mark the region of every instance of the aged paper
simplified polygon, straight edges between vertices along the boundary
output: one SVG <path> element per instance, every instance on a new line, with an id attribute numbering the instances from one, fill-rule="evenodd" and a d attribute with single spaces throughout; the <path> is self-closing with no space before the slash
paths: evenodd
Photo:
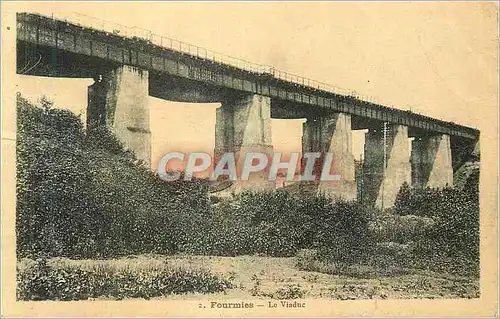
<path id="1" fill-rule="evenodd" d="M 408 2 L 380 3 L 358 2 L 9 2 L 2 4 L 2 315 L 11 317 L 246 317 L 435 316 L 498 316 L 498 5 L 493 2 Z M 333 153 L 333 175 L 321 171 L 307 184 L 305 162 L 294 163 L 303 170 L 268 178 L 269 171 L 242 160 L 244 155 L 261 153 L 260 161 L 269 160 L 278 152 L 291 161 L 309 152 L 326 162 Z M 191 169 L 207 159 L 207 166 L 195 175 L 210 185 L 167 181 L 166 154 L 184 153 L 183 165 L 167 167 L 189 171 L 188 155 L 192 157 Z M 235 153 L 237 178 L 209 180 L 225 154 Z M 315 201 L 319 193 L 354 201 L 348 216 L 341 206 Z M 430 194 L 402 199 L 402 184 L 420 189 L 431 188 Z M 479 173 L 479 199 L 465 195 L 473 188 L 469 171 Z M 440 205 L 426 206 L 430 201 L 418 198 L 434 198 Z M 116 140 L 99 131 L 107 127 Z M 259 172 L 244 178 L 244 170 Z M 253 190 L 261 195 L 244 195 Z M 479 234 L 473 230 L 479 221 Z"/>

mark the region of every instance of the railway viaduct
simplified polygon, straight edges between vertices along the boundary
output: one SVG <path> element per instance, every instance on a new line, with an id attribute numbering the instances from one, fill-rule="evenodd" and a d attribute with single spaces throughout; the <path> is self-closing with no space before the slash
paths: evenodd
<path id="1" fill-rule="evenodd" d="M 167 38 L 148 34 L 144 36 L 128 36 L 115 29 L 101 29 L 31 13 L 17 13 L 17 73 L 25 75 L 82 78 L 93 78 L 96 82 L 88 88 L 87 127 L 91 129 L 101 125 L 111 128 L 125 146 L 133 150 L 138 158 L 150 164 L 151 158 L 148 95 L 163 99 L 185 102 L 221 102 L 221 107 L 216 110 L 215 157 L 224 152 L 233 152 L 240 155 L 252 151 L 271 153 L 273 149 L 271 134 L 271 118 L 291 119 L 304 118 L 302 152 L 329 152 L 334 154 L 333 170 L 342 176 L 340 181 L 312 183 L 315 190 L 350 199 L 356 198 L 355 165 L 352 149 L 351 130 L 366 129 L 364 159 L 364 192 L 368 201 L 380 207 L 392 206 L 401 185 L 406 182 L 417 187 L 444 187 L 453 185 L 453 172 L 478 145 L 479 130 L 374 103 L 348 92 L 341 92 L 325 84 L 267 67 L 229 58 L 204 49 Z M 275 188 L 266 178 L 255 176 L 249 183 L 232 185 L 237 189 L 246 188 Z"/>

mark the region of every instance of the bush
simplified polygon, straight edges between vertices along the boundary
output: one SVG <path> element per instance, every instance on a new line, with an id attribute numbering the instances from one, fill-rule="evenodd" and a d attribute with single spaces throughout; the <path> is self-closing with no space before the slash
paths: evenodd
<path id="1" fill-rule="evenodd" d="M 313 249 L 303 249 L 299 251 L 298 251 L 295 257 L 295 264 L 298 269 L 303 270 L 307 270 L 307 269 L 312 263 L 318 259 L 318 254 L 317 250 Z"/>
<path id="2" fill-rule="evenodd" d="M 207 183 L 203 181 L 166 183 L 162 181 L 136 158 L 132 152 L 125 150 L 113 134 L 103 127 L 86 133 L 80 119 L 69 111 L 54 109 L 48 101 L 43 100 L 40 106 L 34 106 L 20 96 L 18 100 L 17 181 L 17 213 L 16 224 L 18 257 L 70 256 L 74 258 L 105 257 L 145 253 L 174 253 L 187 243 L 197 230 L 205 215 L 210 214 L 210 202 Z"/>
<path id="3" fill-rule="evenodd" d="M 224 200 L 218 203 L 213 211 L 213 215 L 204 219 L 199 222 L 203 225 L 184 245 L 183 250 L 188 253 L 205 255 L 234 256 L 249 254 L 253 254 L 255 250 L 256 230 L 252 227 L 251 216 L 240 210 L 237 201 Z"/>
<path id="4" fill-rule="evenodd" d="M 312 245 L 313 239 L 313 216 L 314 212 L 307 205 L 311 206 L 316 201 L 326 209 L 327 201 L 322 204 L 323 198 L 311 197 L 299 200 L 283 189 L 273 192 L 255 192 L 247 191 L 236 194 L 232 200 L 225 200 L 217 204 L 212 217 L 206 221 L 205 232 L 200 232 L 187 248 L 187 252 L 229 256 L 258 253 L 270 256 L 294 256 L 297 250 L 303 247 Z"/>
<path id="5" fill-rule="evenodd" d="M 288 300 L 295 299 L 299 299 L 303 298 L 306 292 L 302 290 L 299 284 L 289 284 L 283 287 L 279 287 L 273 295 L 272 298 L 279 299 Z"/>
<path id="6" fill-rule="evenodd" d="M 86 270 L 71 267 L 59 268 L 48 265 L 46 260 L 38 260 L 35 264 L 22 270 L 18 270 L 17 278 L 18 282 L 17 293 L 18 300 L 82 300 L 101 297 L 117 299 L 130 298 L 142 298 L 146 299 L 173 294 L 183 294 L 192 292 L 207 293 L 221 292 L 234 286 L 228 279 L 220 278 L 204 270 L 194 270 L 178 268 L 166 268 L 153 271 L 138 271 L 134 272 L 125 270 L 112 272 L 108 269 Z"/>
<path id="7" fill-rule="evenodd" d="M 17 180 L 17 215 L 16 224 L 18 257 L 69 256 L 73 258 L 106 257 L 146 253 L 170 254 L 177 252 L 229 256 L 249 254 L 261 254 L 269 256 L 294 256 L 300 249 L 315 249 L 320 260 L 349 264 L 368 261 L 378 251 L 388 255 L 395 249 L 384 247 L 379 243 L 390 242 L 395 248 L 399 244 L 408 245 L 410 252 L 405 258 L 417 262 L 435 260 L 465 260 L 479 265 L 479 169 L 465 175 L 462 189 L 412 189 L 405 184 L 398 195 L 392 214 L 384 213 L 355 202 L 335 201 L 323 195 L 303 194 L 296 196 L 283 189 L 272 192 L 241 192 L 231 200 L 222 200 L 212 206 L 208 191 L 208 182 L 203 180 L 164 183 L 130 152 L 125 149 L 113 134 L 103 127 L 86 132 L 80 119 L 69 111 L 53 109 L 49 101 L 43 99 L 40 106 L 34 106 L 19 96 L 18 101 Z"/>
<path id="8" fill-rule="evenodd" d="M 450 188 L 437 189 L 429 188 L 411 188 L 406 182 L 401 188 L 396 198 L 394 206 L 394 212 L 399 215 L 414 215 L 432 218 L 437 216 L 442 210 L 442 206 L 447 201 L 457 196 L 457 190 Z"/>
<path id="9" fill-rule="evenodd" d="M 280 257 L 281 256 L 294 256 L 299 249 L 312 245 L 314 239 L 309 227 L 314 227 L 315 212 L 309 207 L 313 204 L 320 206 L 318 210 L 325 209 L 329 203 L 322 196 L 307 196 L 300 199 L 293 196 L 288 191 L 280 189 L 274 192 L 266 192 L 256 193 L 252 192 L 244 193 L 239 196 L 240 204 L 241 209 L 247 214 L 252 214 L 252 224 L 256 231 L 255 251 L 264 255 Z"/>
<path id="10" fill-rule="evenodd" d="M 405 244 L 408 243 L 423 239 L 431 230 L 435 223 L 434 219 L 426 217 L 411 215 L 397 215 L 385 212 L 381 212 L 378 214 L 374 215 L 372 220 L 370 222 L 370 230 L 373 235 L 376 242 L 392 242 Z"/>
<path id="11" fill-rule="evenodd" d="M 256 253 L 272 256 L 294 256 L 299 249 L 319 247 L 323 251 L 330 246 L 342 251 L 345 256 L 364 247 L 366 232 L 362 206 L 344 202 L 334 203 L 329 197 L 310 195 L 295 197 L 284 189 L 273 192 L 245 192 L 237 194 L 232 201 L 222 201 L 211 207 L 207 181 L 186 182 L 182 180 L 168 183 L 162 181 L 121 144 L 114 135 L 105 128 L 98 128 L 85 133 L 81 119 L 67 111 L 55 109 L 45 99 L 41 106 L 34 106 L 19 96 L 18 102 L 17 187 L 17 219 L 18 257 L 31 257 L 68 256 L 74 258 L 112 257 L 132 254 L 151 253 L 169 254 L 181 251 L 192 253 L 231 256 Z"/>
<path id="12" fill-rule="evenodd" d="M 339 201 L 332 205 L 329 210 L 316 217 L 320 225 L 316 229 L 316 238 L 319 255 L 326 259 L 350 263 L 359 262 L 367 259 L 370 255 L 374 246 L 374 239 L 369 230 L 369 222 L 373 213 L 372 211 L 361 204 L 356 202 Z"/>
<path id="13" fill-rule="evenodd" d="M 295 197 L 286 190 L 281 189 L 274 192 L 256 192 L 246 191 L 235 195 L 234 199 L 222 201 L 217 204 L 212 217 L 205 222 L 205 226 L 185 248 L 189 253 L 229 256 L 248 254 L 259 254 L 276 257 L 293 256 L 301 249 L 314 248 L 320 248 L 322 252 L 331 255 L 334 250 L 338 250 L 334 258 L 355 259 L 365 252 L 369 240 L 367 212 L 359 205 L 353 202 L 334 202 L 329 198 L 322 195 L 306 195 L 299 197 Z"/>
<path id="14" fill-rule="evenodd" d="M 457 265 L 463 265 L 458 268 L 467 269 L 479 269 L 479 170 L 477 169 L 469 174 L 463 188 L 428 189 L 413 189 L 406 186 L 402 188 L 396 199 L 395 213 L 406 217 L 410 215 L 424 216 L 432 219 L 434 225 L 425 229 L 424 233 L 420 234 L 412 247 L 413 253 L 418 259 L 420 265 L 422 260 L 434 265 L 446 263 L 450 271 Z M 464 268 L 464 262 L 469 265 Z"/>

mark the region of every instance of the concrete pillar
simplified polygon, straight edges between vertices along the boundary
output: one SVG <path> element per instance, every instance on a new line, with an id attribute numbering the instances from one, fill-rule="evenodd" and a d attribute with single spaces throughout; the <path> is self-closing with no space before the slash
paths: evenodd
<path id="1" fill-rule="evenodd" d="M 406 182 L 410 185 L 411 181 L 411 171 L 408 132 L 408 127 L 401 125 L 388 124 L 385 142 L 385 150 L 386 166 L 384 168 L 384 141 L 383 124 L 380 128 L 374 129 L 369 129 L 365 136 L 364 175 L 365 197 L 367 202 L 381 208 L 391 207 L 394 203 L 401 186 Z"/>
<path id="2" fill-rule="evenodd" d="M 238 176 L 240 176 L 244 160 L 246 154 L 251 152 L 267 154 L 270 163 L 272 156 L 273 148 L 272 143 L 270 102 L 270 98 L 256 94 L 252 94 L 241 97 L 236 97 L 227 101 L 223 102 L 221 107 L 216 110 L 216 123 L 214 159 L 215 165 L 222 154 L 231 152 L 235 153 Z M 253 190 L 258 189 L 275 189 L 275 182 L 268 181 L 268 169 L 259 172 L 251 173 L 248 181 L 243 181 L 239 179 L 231 186 L 231 191 L 237 191 L 245 189 L 249 189 Z"/>
<path id="3" fill-rule="evenodd" d="M 331 168 L 331 173 L 340 175 L 340 181 L 325 181 L 303 182 L 302 187 L 316 188 L 317 192 L 325 193 L 333 197 L 342 198 L 350 200 L 356 199 L 357 195 L 355 176 L 354 157 L 352 151 L 351 116 L 348 114 L 338 113 L 327 117 L 315 118 L 309 118 L 303 125 L 302 150 L 303 154 L 307 152 L 333 153 L 333 160 Z M 324 154 L 321 159 L 317 161 L 314 170 L 314 175 L 319 179 L 322 170 Z M 303 160 L 302 167 L 306 164 Z"/>
<path id="4" fill-rule="evenodd" d="M 453 187 L 453 175 L 452 160 L 450 142 L 450 137 L 447 135 L 437 135 L 435 136 L 416 137 L 412 142 L 411 160 L 412 170 L 412 183 L 414 187 L 424 188 L 427 187 L 436 188 Z"/>
<path id="5" fill-rule="evenodd" d="M 113 132 L 126 148 L 132 150 L 138 159 L 143 160 L 147 165 L 151 165 L 151 137 L 148 98 L 148 71 L 141 70 L 137 68 L 125 65 L 100 76 L 93 85 L 89 86 L 88 95 L 87 128 L 90 130 L 98 126 L 106 126 Z"/>

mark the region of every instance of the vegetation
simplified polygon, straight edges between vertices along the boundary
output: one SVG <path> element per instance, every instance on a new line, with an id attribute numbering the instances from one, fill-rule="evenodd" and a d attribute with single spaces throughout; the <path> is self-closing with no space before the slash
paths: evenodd
<path id="1" fill-rule="evenodd" d="M 458 189 L 413 189 L 406 185 L 402 186 L 393 209 L 381 211 L 353 201 L 334 201 L 323 195 L 292 194 L 285 190 L 270 192 L 242 192 L 229 199 L 210 199 L 207 180 L 163 182 L 132 154 L 124 148 L 112 133 L 103 128 L 85 132 L 81 120 L 70 112 L 53 108 L 51 103 L 43 98 L 37 107 L 19 96 L 18 102 L 17 177 L 17 257 L 40 261 L 18 270 L 18 298 L 27 300 L 44 299 L 72 300 L 103 297 L 124 298 L 134 297 L 149 298 L 175 293 L 223 291 L 231 286 L 229 282 L 204 271 L 191 271 L 169 268 L 130 271 L 86 268 L 51 264 L 46 261 L 58 257 L 77 259 L 107 259 L 139 254 L 232 256 L 253 255 L 276 257 L 297 256 L 296 269 L 360 279 L 411 276 L 420 276 L 414 269 L 437 271 L 477 279 L 479 275 L 479 169 L 465 176 Z M 289 283 L 272 291 L 264 291 L 259 278 L 254 277 L 252 295 L 273 298 L 299 298 L 307 294 L 302 287 Z M 475 282 L 463 279 L 458 285 L 467 291 L 463 296 L 474 296 L 477 291 Z M 385 292 L 372 292 L 366 294 L 383 298 Z M 335 288 L 332 294 L 342 299 L 343 295 Z"/>
<path id="2" fill-rule="evenodd" d="M 367 210 L 355 202 L 333 202 L 325 196 L 306 196 L 299 199 L 284 191 L 270 192 L 246 192 L 212 206 L 205 181 L 165 183 L 138 162 L 131 153 L 126 151 L 113 135 L 104 128 L 85 133 L 80 119 L 69 112 L 52 108 L 50 102 L 44 101 L 37 107 L 20 98 L 18 102 L 18 193 L 17 221 L 18 251 L 19 257 L 64 256 L 75 258 L 123 256 L 129 254 L 152 253 L 170 254 L 180 252 L 229 256 L 258 253 L 270 256 L 294 256 L 298 249 L 316 247 L 339 258 L 351 258 L 362 255 L 369 242 L 367 235 Z"/>
<path id="3" fill-rule="evenodd" d="M 273 192 L 243 192 L 235 195 L 233 199 L 218 203 L 211 217 L 204 222 L 205 227 L 191 243 L 186 247 L 186 251 L 196 254 L 231 256 L 246 254 L 258 254 L 277 257 L 286 256 L 294 256 L 299 249 L 308 248 L 319 248 L 322 253 L 345 259 L 359 258 L 370 247 L 370 240 L 368 232 L 368 211 L 358 203 L 341 201 L 333 202 L 326 196 L 303 196 L 298 198 L 283 190 L 278 190 Z"/>
<path id="4" fill-rule="evenodd" d="M 93 267 L 93 269 L 85 269 L 70 266 L 60 267 L 47 264 L 46 260 L 41 259 L 22 269 L 18 269 L 17 278 L 18 283 L 17 290 L 17 297 L 21 300 L 79 300 L 93 298 L 110 298 L 116 299 L 131 298 L 142 298 L 146 299 L 173 294 L 183 294 L 192 292 L 209 293 L 224 291 L 232 286 L 230 280 L 220 278 L 205 270 L 199 269 L 194 270 L 179 267 L 173 268 L 166 266 L 143 270 L 119 269 L 108 267 Z"/>
<path id="5" fill-rule="evenodd" d="M 138 162 L 131 153 L 126 151 L 113 135 L 104 128 L 86 133 L 79 118 L 70 112 L 53 108 L 48 101 L 43 100 L 40 107 L 31 105 L 25 100 L 18 98 L 17 176 L 17 252 L 19 257 L 32 257 L 69 256 L 73 258 L 102 257 L 111 257 L 137 253 L 172 253 L 179 250 L 199 227 L 199 223 L 211 210 L 206 183 L 202 181 L 165 183 Z"/>
<path id="6" fill-rule="evenodd" d="M 479 288 L 479 277 L 466 275 L 449 274 L 447 270 L 437 269 L 421 269 L 416 265 L 409 264 L 402 266 L 394 262 L 394 258 L 387 260 L 385 265 L 376 262 L 355 264 L 327 261 L 317 258 L 309 252 L 301 252 L 295 257 L 296 267 L 303 271 L 311 271 L 335 276 L 337 283 L 327 288 L 327 296 L 333 299 L 349 300 L 354 299 L 423 298 L 429 299 L 440 298 L 478 298 L 480 293 Z"/>
<path id="7" fill-rule="evenodd" d="M 413 252 L 417 257 L 419 265 L 425 267 L 445 267 L 448 271 L 459 272 L 468 271 L 479 277 L 479 274 L 479 169 L 476 169 L 469 175 L 463 188 L 427 189 L 413 189 L 405 185 L 401 188 L 396 201 L 394 212 L 399 215 L 406 216 L 410 214 L 430 218 L 433 223 L 432 227 L 428 227 L 422 235 L 414 239 Z M 423 265 L 425 260 L 428 265 Z"/>

